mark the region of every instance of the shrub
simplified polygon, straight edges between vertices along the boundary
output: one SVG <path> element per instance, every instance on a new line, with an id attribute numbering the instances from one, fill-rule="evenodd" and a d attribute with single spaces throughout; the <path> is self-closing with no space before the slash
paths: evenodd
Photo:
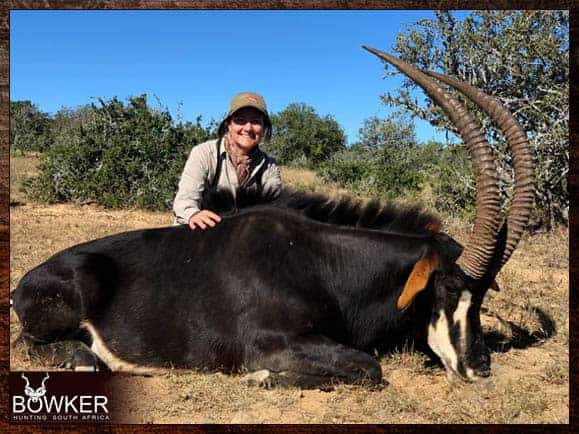
<path id="1" fill-rule="evenodd" d="M 302 103 L 292 103 L 280 112 L 271 116 L 273 131 L 271 142 L 264 146 L 264 150 L 276 158 L 280 164 L 302 167 L 316 167 L 336 152 L 345 149 L 345 134 L 335 119 L 330 116 L 320 117 L 312 106 Z"/>
<path id="2" fill-rule="evenodd" d="M 134 207 L 156 210 L 170 209 L 178 180 L 191 147 L 208 139 L 211 134 L 210 128 L 202 126 L 199 117 L 196 124 L 174 124 L 167 109 L 153 109 L 148 107 L 146 95 L 129 98 L 127 105 L 116 98 L 106 101 L 100 100 L 100 106 L 91 105 L 91 116 L 85 116 L 77 126 L 69 128 L 58 143 L 54 144 L 42 157 L 39 176 L 28 181 L 27 188 L 32 197 L 49 202 L 63 202 L 70 201 L 78 203 L 95 202 L 109 208 L 129 208 Z"/>
<path id="3" fill-rule="evenodd" d="M 338 183 L 354 191 L 368 195 L 381 197 L 389 199 L 411 195 L 415 195 L 418 191 L 423 180 L 423 175 L 419 169 L 408 151 L 404 151 L 404 155 L 399 155 L 395 158 L 390 158 L 379 150 L 374 150 L 361 147 L 354 147 L 336 154 L 325 164 L 320 168 L 319 173 L 324 180 Z"/>
<path id="4" fill-rule="evenodd" d="M 378 196 L 390 199 L 403 196 L 413 195 L 418 191 L 423 180 L 423 174 L 417 158 L 419 148 L 416 144 L 414 132 L 414 125 L 406 119 L 380 119 L 376 117 L 372 117 L 365 120 L 360 132 L 361 142 L 354 145 L 349 149 L 337 153 L 321 167 L 320 172 L 323 179 L 339 183 L 355 191 L 374 196 Z"/>
<path id="5" fill-rule="evenodd" d="M 432 187 L 434 207 L 437 211 L 459 216 L 471 222 L 474 220 L 476 209 L 476 188 L 474 176 L 472 172 L 472 165 L 468 151 L 465 146 L 461 144 L 447 147 L 440 146 L 432 157 L 431 164 L 427 166 L 425 180 Z M 425 152 L 431 152 L 434 148 L 430 149 L 424 148 Z"/>
<path id="6" fill-rule="evenodd" d="M 375 164 L 372 153 L 363 149 L 347 149 L 335 154 L 324 164 L 319 168 L 318 172 L 324 181 L 335 182 L 351 190 L 367 194 L 375 194 L 379 188 L 372 175 Z"/>
<path id="7" fill-rule="evenodd" d="M 10 144 L 11 150 L 16 150 L 22 152 L 43 151 L 49 148 L 52 143 L 50 131 L 51 119 L 48 114 L 39 110 L 37 106 L 30 101 L 17 101 L 15 102 L 10 102 Z"/>

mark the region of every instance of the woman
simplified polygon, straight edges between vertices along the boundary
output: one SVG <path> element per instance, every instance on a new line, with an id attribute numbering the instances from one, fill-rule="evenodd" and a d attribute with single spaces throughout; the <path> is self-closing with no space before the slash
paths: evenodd
<path id="1" fill-rule="evenodd" d="M 263 96 L 250 92 L 242 92 L 232 98 L 227 115 L 218 128 L 218 139 L 208 141 L 193 147 L 181 176 L 173 206 L 176 224 L 188 224 L 191 229 L 213 227 L 221 220 L 220 216 L 209 210 L 201 210 L 202 195 L 208 188 L 229 189 L 234 195 L 238 189 L 259 189 L 266 197 L 276 198 L 281 190 L 281 180 L 279 168 L 275 160 L 259 149 L 260 141 L 270 139 L 272 127 Z"/>

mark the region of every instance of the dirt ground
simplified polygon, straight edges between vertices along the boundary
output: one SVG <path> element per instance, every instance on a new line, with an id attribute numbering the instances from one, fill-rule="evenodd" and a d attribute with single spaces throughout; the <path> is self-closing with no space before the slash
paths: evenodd
<path id="1" fill-rule="evenodd" d="M 338 385 L 332 393 L 316 390 L 280 389 L 270 390 L 242 385 L 240 377 L 213 373 L 171 371 L 157 376 L 118 376 L 118 386 L 132 392 L 125 403 L 125 422 L 140 423 L 569 423 L 569 308 L 568 230 L 562 229 L 549 234 L 540 234 L 524 238 L 512 258 L 498 277 L 501 292 L 489 292 L 484 304 L 482 319 L 487 341 L 492 350 L 493 376 L 476 383 L 448 383 L 442 369 L 422 354 L 403 348 L 390 354 L 381 355 L 379 360 L 389 385 L 378 392 L 356 386 Z M 169 225 L 172 219 L 168 213 L 105 210 L 93 205 L 44 205 L 29 201 L 18 188 L 22 174 L 34 172 L 35 160 L 19 157 L 11 160 L 10 257 L 10 290 L 14 288 L 24 273 L 61 249 L 88 240 L 126 230 Z M 11 348 L 10 364 L 11 370 L 39 370 L 56 369 L 35 358 L 22 345 Z M 469 229 L 457 222 L 452 222 L 446 229 L 460 241 L 464 241 Z M 15 340 L 19 331 L 18 318 L 10 310 L 11 342 Z"/>

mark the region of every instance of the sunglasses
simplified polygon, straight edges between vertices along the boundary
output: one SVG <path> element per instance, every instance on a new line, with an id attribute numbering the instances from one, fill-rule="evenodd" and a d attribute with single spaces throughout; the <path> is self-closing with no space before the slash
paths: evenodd
<path id="1" fill-rule="evenodd" d="M 233 116 L 231 119 L 233 123 L 239 126 L 245 125 L 248 121 L 251 125 L 255 125 L 255 126 L 264 124 L 264 122 L 263 118 L 259 117 L 255 118 L 250 118 L 243 116 Z"/>

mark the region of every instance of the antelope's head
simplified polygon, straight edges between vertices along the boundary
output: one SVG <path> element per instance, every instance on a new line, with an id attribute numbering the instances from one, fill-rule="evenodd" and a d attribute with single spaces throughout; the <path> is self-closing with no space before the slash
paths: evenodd
<path id="1" fill-rule="evenodd" d="M 488 376 L 490 372 L 490 355 L 484 341 L 480 318 L 480 309 L 487 290 L 494 284 L 494 278 L 511 256 L 519 241 L 529 219 L 534 197 L 534 169 L 529 145 L 524 131 L 514 117 L 498 100 L 467 84 L 441 74 L 421 71 L 395 57 L 371 47 L 362 47 L 394 66 L 418 84 L 433 101 L 442 108 L 456 128 L 468 149 L 471 157 L 477 185 L 476 216 L 472 235 L 461 254 L 450 264 L 443 264 L 438 254 L 432 253 L 420 259 L 412 271 L 398 302 L 402 310 L 418 293 L 423 291 L 428 305 L 426 323 L 428 345 L 444 364 L 449 379 L 456 377 L 468 380 Z M 452 95 L 445 89 L 444 85 L 454 88 L 476 103 L 480 109 L 492 118 L 505 136 L 510 148 L 515 172 L 514 191 L 510 207 L 504 220 L 501 214 L 501 203 L 495 159 L 491 148 L 474 116 Z"/>

